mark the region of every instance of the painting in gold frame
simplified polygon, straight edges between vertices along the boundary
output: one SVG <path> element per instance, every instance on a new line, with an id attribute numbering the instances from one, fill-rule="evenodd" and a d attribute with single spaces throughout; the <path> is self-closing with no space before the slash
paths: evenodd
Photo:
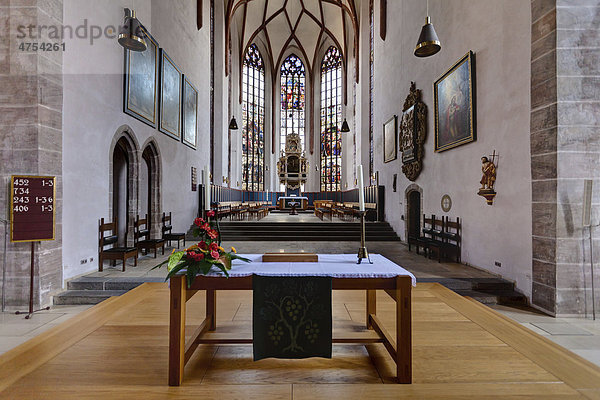
<path id="1" fill-rule="evenodd" d="M 454 148 L 458 146 L 472 142 L 476 140 L 476 135 L 475 60 L 475 54 L 470 51 L 434 83 L 435 119 L 435 151 L 440 152 Z"/>
<path id="2" fill-rule="evenodd" d="M 156 129 L 158 120 L 157 111 L 158 87 L 159 59 L 159 46 L 157 42 L 147 30 L 142 26 L 141 28 L 145 35 L 147 45 L 147 49 L 143 52 L 137 52 L 124 49 L 124 55 L 125 59 L 124 66 L 124 98 L 123 111 L 127 114 L 145 123 Z"/>

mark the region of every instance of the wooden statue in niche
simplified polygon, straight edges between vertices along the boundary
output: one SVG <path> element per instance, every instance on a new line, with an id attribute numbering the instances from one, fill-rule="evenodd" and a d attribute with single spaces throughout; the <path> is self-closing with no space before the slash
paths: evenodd
<path id="1" fill-rule="evenodd" d="M 493 155 L 489 156 L 491 159 L 485 156 L 481 158 L 482 164 L 482 173 L 483 175 L 481 181 L 480 180 L 481 187 L 478 192 L 478 194 L 486 199 L 488 205 L 493 205 L 493 201 L 497 193 L 495 192 L 494 187 L 496 179 L 497 168 L 496 159 L 498 156 L 494 150 Z"/>
<path id="2" fill-rule="evenodd" d="M 422 93 L 420 89 L 416 89 L 416 82 L 411 82 L 410 94 L 407 97 L 403 107 L 403 113 L 400 128 L 400 148 L 403 164 L 402 171 L 410 181 L 416 181 L 422 170 L 422 166 L 424 154 L 424 144 L 427 134 L 427 106 L 421 101 Z"/>

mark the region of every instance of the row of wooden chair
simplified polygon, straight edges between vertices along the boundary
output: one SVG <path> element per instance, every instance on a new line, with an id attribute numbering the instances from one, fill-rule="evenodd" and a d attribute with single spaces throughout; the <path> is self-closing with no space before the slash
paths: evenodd
<path id="1" fill-rule="evenodd" d="M 421 236 L 415 236 L 409 235 L 408 240 L 409 251 L 411 251 L 411 247 L 415 245 L 417 254 L 419 254 L 419 249 L 422 247 L 426 256 L 430 257 L 435 253 L 439 262 L 444 258 L 454 258 L 458 264 L 461 262 L 461 224 L 459 216 L 455 221 L 446 216 L 442 216 L 441 219 L 433 215 L 430 217 L 423 215 L 423 227 Z"/>
<path id="2" fill-rule="evenodd" d="M 270 206 L 268 202 L 265 201 L 261 202 L 249 202 L 245 203 L 239 202 L 227 202 L 219 203 L 215 210 L 218 219 L 222 219 L 227 217 L 231 220 L 237 220 L 254 219 L 259 220 L 267 216 L 274 206 Z"/>
<path id="3" fill-rule="evenodd" d="M 162 238 L 152 239 L 147 214 L 142 220 L 138 215 L 134 222 L 134 242 L 133 246 L 119 246 L 118 227 L 118 218 L 115 216 L 112 222 L 105 223 L 104 217 L 100 220 L 99 229 L 99 272 L 103 271 L 104 261 L 110 260 L 114 266 L 118 260 L 122 261 L 122 270 L 125 271 L 127 259 L 133 258 L 136 267 L 139 253 L 145 254 L 153 250 L 155 259 L 159 249 L 164 253 L 165 241 L 171 245 L 172 240 L 177 242 L 177 248 L 180 248 L 180 242 L 183 241 L 184 247 L 186 242 L 185 233 L 172 233 L 172 214 L 163 213 L 162 220 Z M 124 242 L 127 243 L 126 237 Z"/>
<path id="4" fill-rule="evenodd" d="M 340 203 L 328 201 L 315 201 L 314 212 L 315 210 L 315 216 L 322 220 L 327 219 L 331 220 L 335 217 L 345 221 L 352 221 L 356 218 L 360 218 L 360 214 L 358 210 L 359 204 L 357 203 Z M 374 218 L 371 214 L 376 212 L 376 203 L 367 203 L 365 206 L 369 217 Z"/>

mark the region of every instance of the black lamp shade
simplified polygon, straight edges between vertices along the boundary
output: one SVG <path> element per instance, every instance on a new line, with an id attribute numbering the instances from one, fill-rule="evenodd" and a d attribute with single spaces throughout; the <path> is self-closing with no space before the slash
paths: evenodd
<path id="1" fill-rule="evenodd" d="M 426 23 L 423 27 L 417 44 L 414 51 L 414 55 L 418 57 L 428 57 L 433 55 L 437 53 L 441 50 L 441 43 L 435 31 L 434 27 L 431 23 L 429 15 L 426 20 Z"/>
<path id="2" fill-rule="evenodd" d="M 135 11 L 130 11 L 126 8 L 126 14 L 124 23 L 119 32 L 118 42 L 125 48 L 132 51 L 142 52 L 146 50 L 147 46 L 144 38 L 144 34 L 139 21 L 135 15 Z"/>
<path id="3" fill-rule="evenodd" d="M 233 117 L 229 125 L 229 129 L 232 130 L 238 130 L 239 128 L 236 120 L 235 117 Z"/>
<path id="4" fill-rule="evenodd" d="M 342 133 L 346 133 L 350 132 L 350 128 L 348 123 L 346 119 L 344 119 L 343 123 L 340 130 Z"/>

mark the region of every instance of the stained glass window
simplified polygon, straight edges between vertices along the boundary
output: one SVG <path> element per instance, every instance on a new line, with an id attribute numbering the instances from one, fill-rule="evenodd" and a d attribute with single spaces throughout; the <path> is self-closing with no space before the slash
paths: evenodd
<path id="1" fill-rule="evenodd" d="M 293 133 L 300 135 L 302 146 L 304 149 L 305 137 L 305 68 L 303 63 L 297 56 L 293 54 L 286 58 L 281 67 L 281 120 L 280 147 L 283 152 L 285 149 L 286 135 Z"/>
<path id="2" fill-rule="evenodd" d="M 242 116 L 243 121 L 242 132 L 242 189 L 252 191 L 264 191 L 264 150 L 265 106 L 265 69 L 262 57 L 256 45 L 252 44 L 246 52 L 243 63 Z"/>
<path id="3" fill-rule="evenodd" d="M 342 141 L 340 130 L 342 111 L 342 60 L 339 51 L 335 46 L 329 48 L 324 57 L 321 66 L 321 100 L 320 115 L 321 137 L 321 191 L 341 191 L 341 163 Z"/>

